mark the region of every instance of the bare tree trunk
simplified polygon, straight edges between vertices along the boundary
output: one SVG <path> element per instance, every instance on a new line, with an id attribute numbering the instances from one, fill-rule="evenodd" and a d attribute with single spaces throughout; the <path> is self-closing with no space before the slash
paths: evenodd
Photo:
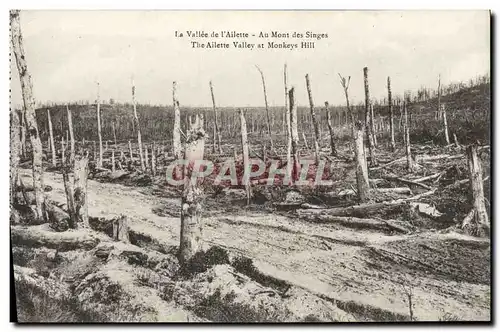
<path id="1" fill-rule="evenodd" d="M 247 134 L 247 129 L 246 120 L 244 115 L 243 110 L 240 109 L 239 114 L 240 112 L 241 134 L 242 145 L 243 157 L 244 170 L 243 181 L 243 185 L 244 183 L 247 199 L 247 204 L 249 206 L 252 195 L 251 186 L 249 177 L 251 169 L 250 168 L 249 154 L 249 150 Z"/>
<path id="2" fill-rule="evenodd" d="M 394 129 L 394 115 L 392 101 L 392 97 L 391 82 L 390 77 L 387 77 L 387 83 L 388 97 L 388 101 L 390 120 L 390 132 L 391 142 L 390 140 L 391 147 L 391 151 L 394 152 L 396 148 L 395 144 Z"/>
<path id="3" fill-rule="evenodd" d="M 28 71 L 24 50 L 23 41 L 20 24 L 19 11 L 13 9 L 10 13 L 11 37 L 12 44 L 20 79 L 21 87 L 26 119 L 27 130 L 29 135 L 32 148 L 33 160 L 33 185 L 34 189 L 37 219 L 41 220 L 45 220 L 44 206 L 45 204 L 45 197 L 43 189 L 43 177 L 42 158 L 43 154 L 42 145 L 39 135 L 36 119 L 35 108 L 35 101 L 33 97 L 33 89 L 31 77 Z"/>
<path id="4" fill-rule="evenodd" d="M 315 157 L 315 161 L 316 165 L 319 165 L 320 158 L 319 151 L 319 144 L 318 140 L 320 139 L 320 135 L 318 123 L 316 117 L 310 83 L 310 79 L 308 74 L 307 73 L 305 77 L 306 81 L 306 84 L 309 100 L 310 109 L 311 117 L 313 125 L 314 133 L 314 139 Z"/>
<path id="5" fill-rule="evenodd" d="M 412 158 L 411 153 L 410 130 L 408 124 L 408 115 L 406 101 L 403 102 L 404 116 L 404 121 L 405 119 L 404 126 L 405 146 L 406 150 L 407 166 L 408 171 L 411 172 L 413 171 L 413 162 Z"/>
<path id="6" fill-rule="evenodd" d="M 99 157 L 97 163 L 98 167 L 102 167 L 103 159 L 103 151 L 102 136 L 101 127 L 100 106 L 100 94 L 99 81 L 97 84 L 97 117 L 98 129 L 99 149 Z"/>
<path id="7" fill-rule="evenodd" d="M 146 168 L 144 160 L 142 142 L 142 137 L 140 128 L 140 124 L 137 112 L 136 100 L 135 95 L 135 85 L 133 79 L 132 82 L 132 97 L 134 116 L 135 125 L 137 130 L 137 134 L 139 151 L 141 169 L 144 173 L 146 170 Z"/>
<path id="8" fill-rule="evenodd" d="M 70 147 L 70 157 L 69 164 L 72 165 L 73 165 L 75 158 L 75 143 L 73 127 L 72 120 L 72 113 L 67 104 L 67 109 L 68 125 L 69 129 Z"/>
<path id="9" fill-rule="evenodd" d="M 488 236 L 490 232 L 490 224 L 484 200 L 485 200 L 483 187 L 482 170 L 481 162 L 477 153 L 477 145 L 469 145 L 466 150 L 468 159 L 469 175 L 473 201 L 473 214 L 471 220 L 465 220 L 462 226 L 468 234 L 480 236 Z"/>
<path id="10" fill-rule="evenodd" d="M 439 73 L 438 80 L 438 89 L 437 94 L 438 92 L 437 99 L 437 107 L 436 112 L 438 119 L 441 119 L 442 114 L 441 111 L 441 77 Z"/>
<path id="11" fill-rule="evenodd" d="M 61 163 L 63 168 L 64 166 L 66 161 L 65 158 L 66 149 L 65 148 L 65 143 L 64 136 L 62 136 L 61 139 Z"/>
<path id="12" fill-rule="evenodd" d="M 355 152 L 356 164 L 356 173 L 357 183 L 358 197 L 361 202 L 366 202 L 369 198 L 369 184 L 368 171 L 365 153 L 364 144 L 364 135 L 363 124 L 361 121 L 357 121 L 354 127 L 355 136 L 354 137 Z"/>
<path id="13" fill-rule="evenodd" d="M 194 124 L 191 127 L 187 134 L 184 157 L 190 164 L 184 168 L 184 189 L 182 195 L 181 220 L 180 245 L 179 250 L 179 261 L 186 268 L 189 261 L 195 254 L 201 250 L 202 238 L 202 219 L 201 215 L 202 211 L 202 187 L 198 185 L 196 178 L 192 179 L 194 165 L 196 160 L 203 160 L 205 140 L 205 133 L 200 119 L 197 114 Z M 195 173 L 200 170 L 194 170 Z"/>
<path id="14" fill-rule="evenodd" d="M 145 168 L 145 172 L 147 172 L 149 168 L 149 163 L 148 150 L 147 145 L 144 145 L 144 158 Z"/>
<path id="15" fill-rule="evenodd" d="M 114 148 L 116 151 L 117 147 L 116 131 L 115 128 L 115 123 L 113 120 L 112 124 L 112 128 L 114 141 Z"/>
<path id="16" fill-rule="evenodd" d="M 460 145 L 457 138 L 456 133 L 453 133 L 454 142 L 456 147 L 459 148 L 460 148 Z"/>
<path id="17" fill-rule="evenodd" d="M 310 150 L 308 144 L 306 137 L 304 132 L 302 132 L 303 139 L 304 141 L 305 147 L 308 151 Z"/>
<path id="18" fill-rule="evenodd" d="M 447 116 L 446 112 L 445 105 L 442 105 L 441 107 L 442 111 L 443 123 L 444 127 L 444 131 L 445 135 L 446 143 L 448 146 L 450 143 L 448 127 Z"/>
<path id="19" fill-rule="evenodd" d="M 116 168 L 115 167 L 115 151 L 113 148 L 111 156 L 111 168 L 112 172 L 115 172 Z"/>
<path id="20" fill-rule="evenodd" d="M 129 232 L 128 221 L 127 217 L 122 215 L 122 216 L 113 221 L 113 240 L 118 241 L 120 241 L 126 243 L 130 243 L 129 236 Z"/>
<path id="21" fill-rule="evenodd" d="M 74 196 L 75 212 L 79 219 L 83 224 L 84 228 L 89 228 L 88 204 L 87 199 L 88 166 L 88 158 L 84 156 L 75 159 L 74 170 L 74 181 L 75 185 L 74 190 Z"/>
<path id="22" fill-rule="evenodd" d="M 287 175 L 291 180 L 293 166 L 292 163 L 292 144 L 291 123 L 289 105 L 288 101 L 289 99 L 288 93 L 287 72 L 287 66 L 285 63 L 284 68 L 284 75 L 285 97 L 285 118 L 286 126 L 287 148 Z"/>
<path id="23" fill-rule="evenodd" d="M 24 107 L 22 107 L 20 113 L 20 143 L 21 153 L 24 158 L 26 155 L 26 122 L 25 111 Z"/>
<path id="24" fill-rule="evenodd" d="M 375 155 L 375 147 L 371 125 L 370 116 L 370 111 L 371 101 L 369 89 L 368 74 L 368 67 L 363 67 L 364 79 L 365 103 L 365 126 L 368 140 L 368 144 L 371 162 L 371 165 L 376 165 L 377 163 Z"/>
<path id="25" fill-rule="evenodd" d="M 51 156 L 52 166 L 55 167 L 57 166 L 56 149 L 56 148 L 53 135 L 53 130 L 51 118 L 50 111 L 51 110 L 47 109 L 47 117 L 49 132 L 49 139 L 51 151 Z"/>
<path id="26" fill-rule="evenodd" d="M 70 219 L 69 228 L 76 228 L 78 219 L 78 215 L 77 215 L 75 210 L 74 191 L 74 177 L 70 177 L 69 171 L 69 167 L 67 165 L 63 165 L 62 170 L 63 179 L 65 191 L 67 202 L 67 208 Z"/>
<path id="27" fill-rule="evenodd" d="M 154 148 L 152 148 L 151 153 L 151 171 L 153 176 L 156 176 L 156 158 L 155 153 L 156 153 Z"/>
<path id="28" fill-rule="evenodd" d="M 215 143 L 215 139 L 217 138 L 217 142 L 219 153 L 221 154 L 223 153 L 222 149 L 221 140 L 221 135 L 219 126 L 218 121 L 218 115 L 215 100 L 213 88 L 212 81 L 209 82 L 211 94 L 213 106 L 214 116 L 214 132 L 216 133 L 217 137 L 215 137 L 214 135 L 214 145 Z"/>
<path id="29" fill-rule="evenodd" d="M 10 204 L 12 210 L 12 206 L 16 203 L 17 192 L 18 174 L 18 168 L 20 156 L 20 130 L 19 113 L 11 108 L 10 113 L 10 173 Z"/>
<path id="30" fill-rule="evenodd" d="M 370 116 L 371 130 L 373 138 L 374 147 L 376 148 L 378 143 L 377 142 L 377 137 L 376 133 L 377 133 L 375 125 L 374 116 L 374 108 L 372 102 L 370 105 Z"/>
<path id="31" fill-rule="evenodd" d="M 291 152 L 293 161 L 292 176 L 292 181 L 296 181 L 298 178 L 300 170 L 299 155 L 298 156 L 299 146 L 299 140 L 297 124 L 297 107 L 294 93 L 295 89 L 293 86 L 289 91 L 289 110 L 290 114 L 289 114 L 291 126 L 291 138 L 292 142 L 291 146 L 292 150 Z"/>
<path id="32" fill-rule="evenodd" d="M 128 144 L 129 150 L 129 154 L 131 162 L 134 162 L 133 152 L 132 149 L 131 142 L 129 139 Z"/>
<path id="33" fill-rule="evenodd" d="M 332 156 L 337 156 L 337 152 L 335 143 L 334 130 L 332 125 L 331 114 L 329 109 L 329 105 L 327 101 L 325 101 L 325 106 L 327 117 L 327 122 L 330 135 L 330 139 L 331 149 Z"/>
<path id="34" fill-rule="evenodd" d="M 261 76 L 263 87 L 264 96 L 266 112 L 267 124 L 268 133 L 270 141 L 271 146 L 271 150 L 274 150 L 274 146 L 272 137 L 271 126 L 271 122 L 268 104 L 266 87 L 264 75 L 261 69 L 257 66 L 256 67 L 259 72 Z"/>
<path id="35" fill-rule="evenodd" d="M 174 115 L 174 119 L 173 142 L 173 150 L 174 158 L 178 159 L 178 160 L 182 159 L 181 133 L 180 122 L 180 115 L 179 102 L 177 99 L 177 84 L 174 80 L 173 85 L 173 95 Z M 180 177 L 180 168 L 176 166 L 174 173 L 177 179 L 181 178 Z"/>

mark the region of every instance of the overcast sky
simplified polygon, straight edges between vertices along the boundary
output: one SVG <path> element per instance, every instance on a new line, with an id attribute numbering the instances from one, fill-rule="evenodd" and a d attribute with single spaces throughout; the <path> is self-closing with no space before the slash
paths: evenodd
<path id="1" fill-rule="evenodd" d="M 264 104 L 261 79 L 255 65 L 259 66 L 265 74 L 269 105 L 280 105 L 284 104 L 283 65 L 288 64 L 289 84 L 296 86 L 298 105 L 308 104 L 304 75 L 309 72 L 315 104 L 322 105 L 327 100 L 332 104 L 344 103 L 343 92 L 339 83 L 338 73 L 351 77 L 351 99 L 356 102 L 363 99 L 363 66 L 370 68 L 370 86 L 373 97 L 380 98 L 386 95 L 386 77 L 391 76 L 394 93 L 401 93 L 407 89 L 415 90 L 421 86 L 436 87 L 439 73 L 444 83 L 466 79 L 489 72 L 490 53 L 489 12 L 485 11 L 329 12 L 267 12 L 93 11 L 26 11 L 21 13 L 21 24 L 28 67 L 33 79 L 35 99 L 40 102 L 50 101 L 95 100 L 96 81 L 100 82 L 102 99 L 114 98 L 119 101 L 131 101 L 130 79 L 134 76 L 138 102 L 161 104 L 172 104 L 172 81 L 178 81 L 179 100 L 182 105 L 212 105 L 208 81 L 213 81 L 217 103 L 221 106 L 260 106 Z M 282 50 L 192 49 L 188 38 L 175 38 L 175 30 L 183 32 L 201 30 L 208 31 L 233 30 L 255 34 L 272 31 L 328 33 L 328 38 L 317 41 L 315 49 Z M 21 104 L 19 79 L 14 57 L 11 63 L 12 103 Z M 266 42 L 273 40 L 250 37 L 248 43 Z M 274 41 L 292 43 L 301 43 L 292 38 Z"/>

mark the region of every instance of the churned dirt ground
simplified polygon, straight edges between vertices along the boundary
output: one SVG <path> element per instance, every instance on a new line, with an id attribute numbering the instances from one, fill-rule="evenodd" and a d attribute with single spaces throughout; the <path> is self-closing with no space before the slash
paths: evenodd
<path id="1" fill-rule="evenodd" d="M 276 211 L 255 205 L 247 207 L 241 204 L 241 193 L 237 189 L 225 190 L 216 197 L 207 197 L 203 238 L 206 248 L 215 245 L 252 259 L 255 267 L 263 273 L 291 285 L 302 294 L 293 296 L 296 310 L 312 310 L 301 306 L 310 305 L 311 301 L 301 300 L 311 296 L 334 304 L 343 316 L 337 320 L 373 321 L 388 320 L 452 320 L 490 320 L 490 242 L 448 230 L 425 229 L 407 234 L 379 227 L 358 226 L 348 223 L 318 223 L 303 219 L 294 213 Z M 173 252 L 178 244 L 180 228 L 180 197 L 175 189 L 150 186 L 138 187 L 88 180 L 89 215 L 97 222 L 125 215 L 129 220 L 129 227 L 136 235 L 136 242 L 147 242 L 148 250 L 165 253 Z M 47 193 L 50 200 L 63 205 L 66 201 L 61 173 L 45 172 L 45 184 L 53 188 Z M 167 305 L 145 285 L 142 290 L 144 301 L 153 301 L 152 306 Z M 172 312 L 182 312 L 172 320 L 204 320 L 193 313 L 185 314 L 181 300 L 177 302 L 180 307 Z M 31 170 L 23 169 L 21 175 L 24 183 L 30 183 Z M 115 277 L 123 282 L 127 273 L 123 268 L 122 277 Z"/>

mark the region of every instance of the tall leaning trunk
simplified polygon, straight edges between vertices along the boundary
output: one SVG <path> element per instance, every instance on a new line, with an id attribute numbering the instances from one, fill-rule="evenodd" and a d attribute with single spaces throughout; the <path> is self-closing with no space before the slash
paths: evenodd
<path id="1" fill-rule="evenodd" d="M 256 67 L 259 72 L 260 73 L 263 87 L 264 98 L 265 104 L 266 113 L 267 125 L 267 129 L 270 142 L 272 151 L 274 148 L 271 129 L 271 120 L 269 110 L 267 97 L 267 93 L 264 75 L 261 69 L 257 66 Z"/>
<path id="2" fill-rule="evenodd" d="M 24 158 L 26 155 L 26 123 L 25 110 L 26 109 L 22 108 L 20 114 L 20 119 L 19 117 L 20 123 L 20 143 L 21 153 Z"/>
<path id="3" fill-rule="evenodd" d="M 247 205 L 250 204 L 251 197 L 252 195 L 250 181 L 250 177 L 249 179 L 251 169 L 250 165 L 249 154 L 249 148 L 247 134 L 247 129 L 246 120 L 244 115 L 243 110 L 240 109 L 239 114 L 240 112 L 241 134 L 242 145 L 243 157 L 243 164 L 244 168 L 243 183 L 244 184 L 247 198 Z"/>
<path id="4" fill-rule="evenodd" d="M 330 137 L 331 152 L 332 156 L 337 156 L 337 152 L 335 143 L 334 130 L 333 128 L 331 114 L 329 109 L 329 105 L 327 101 L 325 101 L 325 106 L 327 117 L 327 121 Z"/>
<path id="5" fill-rule="evenodd" d="M 291 126 L 291 141 L 292 152 L 291 150 L 292 156 L 292 181 L 296 181 L 298 178 L 300 170 L 299 155 L 298 156 L 299 146 L 299 139 L 297 123 L 297 107 L 295 97 L 295 89 L 293 86 L 289 91 L 289 110 L 290 114 L 289 114 Z"/>
<path id="6" fill-rule="evenodd" d="M 372 165 L 376 165 L 377 163 L 375 155 L 375 147 L 372 129 L 371 124 L 370 118 L 371 119 L 370 113 L 371 101 L 369 88 L 368 73 L 368 67 L 363 67 L 364 81 L 365 103 L 365 127 L 368 140 L 368 144 L 371 162 Z"/>
<path id="7" fill-rule="evenodd" d="M 203 121 L 197 115 L 194 122 L 188 132 L 185 145 L 184 159 L 188 161 L 188 165 L 184 169 L 184 187 L 182 195 L 180 244 L 179 249 L 179 261 L 184 268 L 188 268 L 187 264 L 194 255 L 201 250 L 202 240 L 202 230 L 203 228 L 201 215 L 203 194 L 202 188 L 198 183 L 196 177 L 192 179 L 193 171 L 197 172 L 200 170 L 194 170 L 195 162 L 202 160 L 204 156 L 205 132 L 202 125 Z"/>
<path id="8" fill-rule="evenodd" d="M 181 127 L 180 129 L 181 124 L 180 115 L 179 102 L 177 98 L 177 84 L 174 80 L 173 85 L 173 96 L 174 118 L 173 141 L 173 150 L 174 158 L 178 159 L 182 159 L 181 132 Z M 175 174 L 178 180 L 180 177 L 180 171 L 179 167 L 175 167 Z"/>
<path id="9" fill-rule="evenodd" d="M 289 103 L 287 75 L 287 66 L 285 63 L 284 68 L 284 77 L 285 99 L 285 117 L 286 127 L 287 149 L 287 175 L 290 180 L 291 178 L 293 165 L 292 167 L 292 157 L 291 159 L 292 151 L 292 144 L 291 125 L 290 112 L 288 107 Z"/>
<path id="10" fill-rule="evenodd" d="M 390 77 L 387 77 L 387 81 L 388 99 L 388 103 L 390 119 L 389 125 L 390 123 L 390 139 L 391 149 L 393 153 L 396 149 L 395 145 L 394 128 L 394 116 L 392 98 L 391 82 Z"/>
<path id="11" fill-rule="evenodd" d="M 24 107 L 25 111 L 27 131 L 29 135 L 32 148 L 33 160 L 33 185 L 35 197 L 37 219 L 41 220 L 45 219 L 44 209 L 45 199 L 43 188 L 43 174 L 42 161 L 43 151 L 36 120 L 35 107 L 35 101 L 33 97 L 33 89 L 31 77 L 28 71 L 26 59 L 24 51 L 23 41 L 20 24 L 19 11 L 15 10 L 10 12 L 11 37 L 12 41 L 13 49 L 19 74 Z"/>
<path id="12" fill-rule="evenodd" d="M 216 142 L 217 142 L 219 154 L 222 154 L 221 135 L 221 134 L 218 121 L 218 114 L 216 106 L 215 98 L 214 94 L 212 81 L 209 82 L 209 83 L 212 101 L 213 105 L 214 119 L 214 138 L 213 136 L 214 142 L 214 147 Z"/>
<path id="13" fill-rule="evenodd" d="M 319 144 L 320 134 L 319 129 L 318 122 L 316 118 L 316 113 L 314 108 L 314 104 L 313 100 L 311 87 L 310 82 L 309 74 L 306 74 L 305 78 L 306 80 L 306 87 L 307 89 L 310 108 L 311 117 L 313 125 L 314 133 L 314 139 L 315 157 L 315 161 L 316 165 L 319 165 L 320 158 L 319 151 Z"/>
<path id="14" fill-rule="evenodd" d="M 100 94 L 99 83 L 97 83 L 97 117 L 98 129 L 99 149 L 99 157 L 97 161 L 97 163 L 98 167 L 102 167 L 103 159 L 103 152 L 102 135 L 101 126 L 100 105 Z"/>
<path id="15" fill-rule="evenodd" d="M 146 171 L 146 167 L 145 165 L 143 152 L 142 141 L 139 118 L 138 118 L 136 102 L 135 93 L 135 85 L 133 81 L 132 82 L 132 97 L 134 116 L 134 120 L 135 126 L 137 129 L 137 133 L 139 152 L 141 166 L 141 170 L 144 172 Z"/>

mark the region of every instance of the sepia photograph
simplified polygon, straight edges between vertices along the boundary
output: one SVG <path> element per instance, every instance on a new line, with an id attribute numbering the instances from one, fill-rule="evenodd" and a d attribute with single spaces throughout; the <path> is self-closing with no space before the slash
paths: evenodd
<path id="1" fill-rule="evenodd" d="M 492 323 L 492 171 L 491 12 L 487 10 L 67 10 L 10 10 L 10 71 L 10 159 L 9 214 L 11 294 L 11 321 L 17 323 L 388 323 Z"/>

